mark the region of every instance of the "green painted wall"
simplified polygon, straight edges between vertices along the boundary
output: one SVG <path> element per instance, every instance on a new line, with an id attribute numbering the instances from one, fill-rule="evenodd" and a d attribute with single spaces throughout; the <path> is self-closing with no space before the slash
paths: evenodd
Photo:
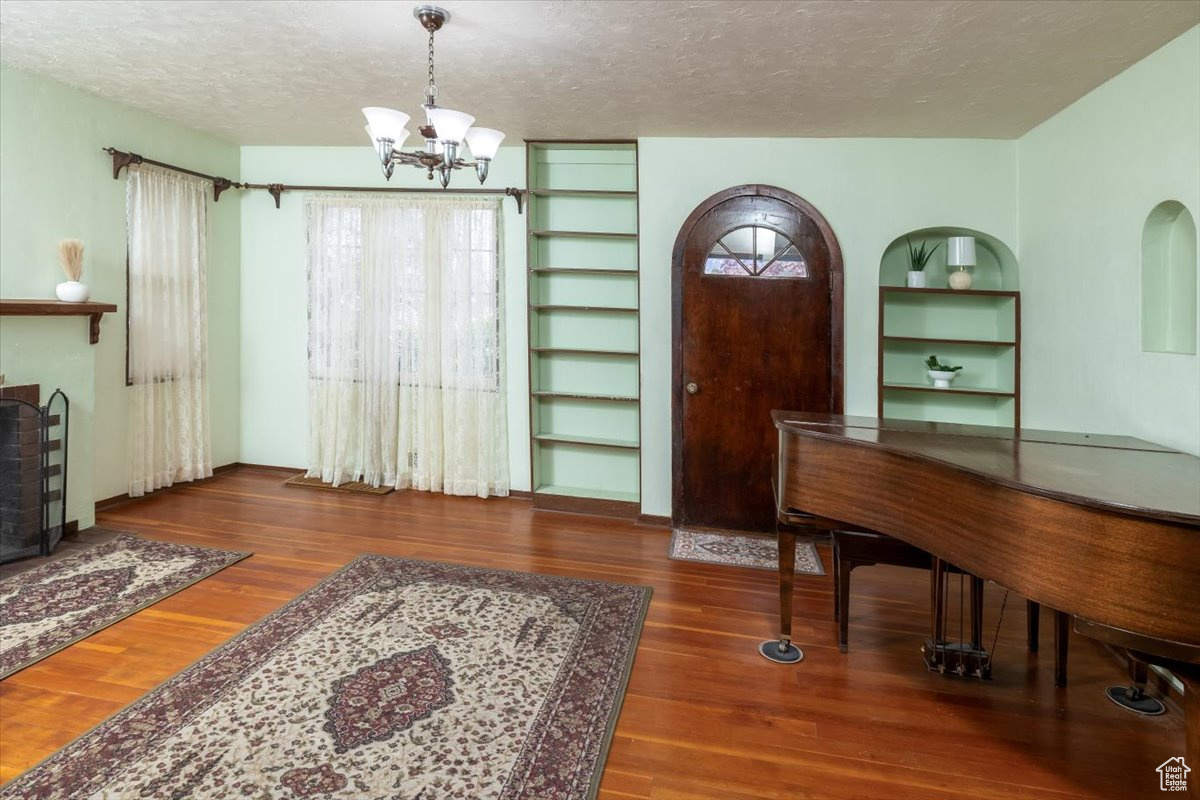
<path id="1" fill-rule="evenodd" d="M 938 226 L 973 228 L 991 234 L 1015 249 L 1017 225 L 1014 142 L 994 140 L 822 139 L 643 139 L 639 141 L 643 465 L 642 470 L 642 511 L 651 515 L 671 514 L 671 252 L 681 224 L 698 204 L 719 190 L 746 183 L 767 183 L 792 191 L 815 205 L 828 220 L 841 244 L 845 265 L 845 393 L 847 414 L 876 414 L 876 351 L 879 267 L 882 254 L 896 237 L 913 230 Z M 945 272 L 930 277 L 945 285 Z"/>
<path id="2" fill-rule="evenodd" d="M 1195 355 L 1141 352 L 1141 237 L 1148 214 L 1163 200 L 1176 200 L 1188 208 L 1194 221 L 1200 218 L 1200 27 L 1196 27 L 1103 85 L 1021 138 L 1017 144 L 1018 163 L 1021 283 L 1023 307 L 1023 419 L 1025 426 L 1133 435 L 1200 455 L 1200 359 Z"/>
<path id="3" fill-rule="evenodd" d="M 1018 252 L 1023 296 L 1023 417 L 1027 426 L 1122 432 L 1200 453 L 1200 358 L 1140 351 L 1140 235 L 1148 212 L 1161 201 L 1175 198 L 1200 218 L 1200 30 L 1195 28 L 1016 141 L 983 140 L 791 139 L 760 140 L 649 138 L 639 141 L 642 390 L 643 512 L 670 514 L 670 255 L 679 226 L 695 206 L 718 190 L 753 181 L 781 186 L 813 202 L 829 220 L 842 245 L 846 271 L 846 406 L 849 413 L 874 414 L 878 272 L 881 254 L 895 237 L 915 229 L 949 225 L 986 231 Z M 40 78 L 0 69 L 0 294 L 50 297 L 59 278 L 54 249 L 59 238 L 80 237 L 88 244 L 86 276 L 96 298 L 124 303 L 124 183 L 112 181 L 100 147 L 111 144 L 203 170 L 254 181 L 385 186 L 369 148 L 237 147 Z M 210 207 L 210 348 L 215 459 L 302 466 L 306 459 L 306 321 L 302 197 L 286 194 L 278 211 L 267 194 L 257 192 Z M 89 522 L 91 498 L 121 493 L 125 487 L 124 316 L 106 318 L 100 346 L 86 346 L 82 320 L 3 320 L 0 325 L 0 368 L 11 382 L 37 380 L 70 390 L 77 416 L 72 445 L 78 465 L 95 452 L 93 469 L 73 469 L 72 515 Z M 507 374 L 512 487 L 528 489 L 525 219 L 505 200 Z M 488 186 L 524 185 L 524 147 L 503 147 Z M 417 170 L 401 169 L 393 184 L 430 186 Z M 459 174 L 455 186 L 471 186 L 471 175 Z"/>
<path id="4" fill-rule="evenodd" d="M 244 197 L 241 208 L 241 307 L 243 335 L 241 346 L 242 429 L 241 458 L 243 462 L 298 467 L 307 466 L 308 421 L 307 410 L 307 307 L 303 194 L 284 193 L 280 209 L 275 209 L 270 194 L 258 192 Z M 527 376 L 525 217 L 517 214 L 514 200 L 503 199 L 503 224 L 506 360 L 509 424 L 511 486 L 519 490 L 529 489 L 529 424 Z M 390 183 L 383 179 L 378 160 L 365 138 L 362 147 L 242 147 L 242 180 L 307 185 L 437 187 L 418 169 L 397 167 Z M 492 165 L 486 188 L 525 187 L 524 147 L 503 147 Z M 473 172 L 462 170 L 454 175 L 452 188 L 479 187 Z"/>
<path id="5" fill-rule="evenodd" d="M 44 394 L 61 385 L 72 402 L 69 516 L 85 527 L 93 524 L 93 501 L 127 491 L 128 391 L 125 386 L 125 181 L 111 179 L 111 160 L 100 149 L 108 145 L 203 171 L 237 178 L 239 147 L 150 115 L 26 73 L 0 67 L 0 297 L 53 299 L 55 284 L 63 279 L 55 248 L 62 238 L 79 238 L 86 243 L 84 278 L 96 300 L 118 303 L 119 313 L 104 316 L 100 344 L 88 346 L 83 319 L 3 318 L 0 322 L 0 368 L 9 383 L 41 382 Z M 209 352 L 214 464 L 237 461 L 239 443 L 239 200 L 234 192 L 210 207 L 209 270 Z"/>

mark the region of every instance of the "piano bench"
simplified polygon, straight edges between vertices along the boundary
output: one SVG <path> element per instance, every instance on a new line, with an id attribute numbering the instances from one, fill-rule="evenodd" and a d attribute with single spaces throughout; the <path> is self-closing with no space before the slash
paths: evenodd
<path id="1" fill-rule="evenodd" d="M 929 570 L 933 561 L 930 554 L 897 538 L 870 532 L 833 530 L 832 534 L 835 593 L 834 598 L 834 618 L 839 624 L 839 650 L 844 653 L 848 651 L 848 632 L 850 588 L 850 574 L 855 567 L 881 564 Z M 1070 616 L 1063 612 L 1055 611 L 1055 685 L 1061 688 L 1066 686 L 1066 671 Z M 1028 648 L 1032 652 L 1038 652 L 1040 605 L 1026 600 Z M 962 572 L 956 567 L 947 564 L 947 571 Z"/>

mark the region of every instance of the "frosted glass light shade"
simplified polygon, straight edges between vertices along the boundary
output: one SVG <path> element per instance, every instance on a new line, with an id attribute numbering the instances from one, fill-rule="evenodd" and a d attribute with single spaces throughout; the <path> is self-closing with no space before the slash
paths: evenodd
<path id="1" fill-rule="evenodd" d="M 397 150 L 401 149 L 403 144 L 411 134 L 406 128 L 399 133 L 398 137 L 394 137 L 394 142 L 392 146 L 393 150 Z M 364 126 L 364 130 L 367 132 L 372 145 L 378 147 L 377 138 L 372 132 L 370 124 Z"/>
<path id="2" fill-rule="evenodd" d="M 976 241 L 974 237 L 966 236 L 957 236 L 947 238 L 947 266 L 976 266 Z"/>
<path id="3" fill-rule="evenodd" d="M 488 159 L 494 158 L 502 141 L 506 137 L 503 132 L 493 129 L 473 127 L 466 133 L 466 140 L 473 156 L 477 159 L 481 158 Z"/>
<path id="4" fill-rule="evenodd" d="M 427 114 L 430 123 L 436 130 L 438 141 L 461 143 L 470 127 L 476 121 L 474 117 L 466 113 L 444 108 L 437 107 L 428 109 Z"/>
<path id="5" fill-rule="evenodd" d="M 410 115 L 390 109 L 379 107 L 367 107 L 362 110 L 368 122 L 368 128 L 373 142 L 381 138 L 389 138 L 394 140 L 393 147 L 398 149 L 409 134 L 405 127 L 410 119 Z"/>

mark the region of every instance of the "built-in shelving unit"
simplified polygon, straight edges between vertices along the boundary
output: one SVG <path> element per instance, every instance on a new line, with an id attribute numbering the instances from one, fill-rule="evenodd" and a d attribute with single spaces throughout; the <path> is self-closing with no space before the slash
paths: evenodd
<path id="1" fill-rule="evenodd" d="M 974 288 L 960 291 L 937 285 L 947 280 L 944 259 L 925 268 L 931 288 L 905 287 L 907 241 L 902 236 L 885 251 L 880 271 L 879 320 L 878 415 L 884 417 L 1020 428 L 1020 307 L 1015 258 L 1004 244 L 980 232 L 949 228 L 916 231 L 907 236 L 916 245 L 925 240 L 932 246 L 948 236 L 974 235 L 977 242 L 978 264 L 972 270 Z M 944 363 L 964 366 L 949 388 L 935 388 L 927 376 L 924 361 L 931 353 Z"/>
<path id="2" fill-rule="evenodd" d="M 527 141 L 529 202 L 528 227 L 531 450 L 534 507 L 636 516 L 640 509 L 640 400 L 637 151 L 635 142 Z"/>

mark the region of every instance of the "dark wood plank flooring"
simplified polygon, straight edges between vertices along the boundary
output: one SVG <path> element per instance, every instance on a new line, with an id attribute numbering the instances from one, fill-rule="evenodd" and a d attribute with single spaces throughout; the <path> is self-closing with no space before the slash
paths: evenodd
<path id="1" fill-rule="evenodd" d="M 156 539 L 253 551 L 255 555 L 4 680 L 0 687 L 0 779 L 9 780 L 364 552 L 652 585 L 654 594 L 601 787 L 601 798 L 889 798 L 1138 798 L 1158 795 L 1157 765 L 1183 751 L 1182 717 L 1139 718 L 1117 709 L 1101 695 L 1104 686 L 1125 681 L 1122 667 L 1108 651 L 1081 636 L 1072 639 L 1069 688 L 1053 688 L 1053 648 L 1047 639 L 1039 655 L 1026 654 L 1023 602 L 1011 595 L 1001 626 L 994 681 L 979 682 L 927 673 L 918 653 L 928 619 L 927 575 L 889 566 L 855 570 L 849 654 L 837 652 L 830 577 L 797 577 L 795 636 L 808 656 L 797 666 L 771 665 L 754 651 L 758 642 L 775 634 L 776 582 L 772 572 L 668 560 L 669 531 L 618 520 L 531 511 L 528 499 L 459 499 L 409 491 L 378 497 L 283 488 L 285 473 L 247 467 L 199 484 L 177 488 L 102 512 L 98 524 Z M 986 624 L 990 642 L 1004 592 L 989 585 Z"/>

